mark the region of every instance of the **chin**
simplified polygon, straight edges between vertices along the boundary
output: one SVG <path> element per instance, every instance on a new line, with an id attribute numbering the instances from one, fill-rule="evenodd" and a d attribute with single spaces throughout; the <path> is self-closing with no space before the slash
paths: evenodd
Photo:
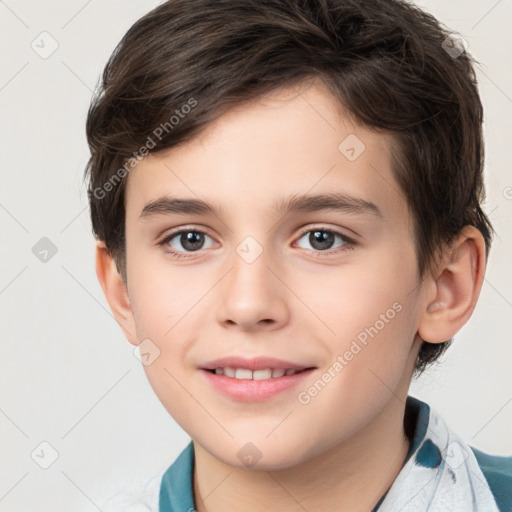
<path id="1" fill-rule="evenodd" d="M 307 455 L 304 449 L 304 445 L 298 440 L 297 446 L 290 444 L 284 445 L 277 439 L 277 444 L 268 440 L 265 442 L 255 442 L 234 440 L 229 445 L 219 448 L 218 444 L 210 452 L 214 457 L 226 464 L 240 469 L 262 471 L 275 471 L 284 470 L 295 466 L 304 461 Z M 225 457 L 227 453 L 234 454 L 234 456 Z"/>

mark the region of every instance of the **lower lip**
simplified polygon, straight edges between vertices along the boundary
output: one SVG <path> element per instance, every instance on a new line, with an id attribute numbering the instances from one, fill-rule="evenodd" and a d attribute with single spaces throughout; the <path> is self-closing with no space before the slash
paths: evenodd
<path id="1" fill-rule="evenodd" d="M 252 402 L 263 401 L 298 385 L 311 375 L 314 369 L 308 369 L 296 374 L 273 378 L 260 380 L 246 379 L 237 379 L 216 374 L 202 369 L 201 371 L 205 376 L 209 383 L 216 389 L 232 399 L 243 401 Z"/>

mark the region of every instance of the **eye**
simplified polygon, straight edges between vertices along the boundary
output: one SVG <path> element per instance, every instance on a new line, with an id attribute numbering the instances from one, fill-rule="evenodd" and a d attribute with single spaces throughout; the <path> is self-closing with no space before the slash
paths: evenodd
<path id="1" fill-rule="evenodd" d="M 339 232 L 329 229 L 320 227 L 320 228 L 311 229 L 304 231 L 298 242 L 302 248 L 309 249 L 309 247 L 301 246 L 299 242 L 304 239 L 310 245 L 314 251 L 326 252 L 333 249 L 343 247 L 342 251 L 352 249 L 355 244 L 355 241 Z M 337 239 L 339 241 L 338 245 L 335 245 Z"/>
<path id="2" fill-rule="evenodd" d="M 299 247 L 306 249 L 312 250 L 314 254 L 318 256 L 322 253 L 330 254 L 334 249 L 349 250 L 353 249 L 356 244 L 354 240 L 335 230 L 320 227 L 303 231 L 301 236 L 298 241 Z M 165 251 L 178 257 L 186 257 L 191 253 L 210 248 L 213 246 L 213 240 L 207 233 L 200 229 L 182 229 L 166 236 L 158 245 L 163 246 Z M 299 243 L 304 239 L 312 248 L 304 247 Z M 338 240 L 338 244 L 336 246 L 336 240 Z"/>
<path id="3" fill-rule="evenodd" d="M 188 252 L 195 252 L 199 250 L 211 247 L 213 239 L 207 235 L 204 231 L 197 229 L 185 229 L 173 233 L 164 238 L 158 245 L 164 246 L 170 253 L 182 255 Z M 209 239 L 210 243 L 206 243 Z"/>

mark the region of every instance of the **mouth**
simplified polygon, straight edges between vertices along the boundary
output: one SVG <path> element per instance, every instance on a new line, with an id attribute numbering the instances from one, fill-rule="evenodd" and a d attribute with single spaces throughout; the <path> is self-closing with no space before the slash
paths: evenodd
<path id="1" fill-rule="evenodd" d="M 281 399 L 293 400 L 291 392 L 300 386 L 304 387 L 307 379 L 314 373 L 317 367 L 289 368 L 261 368 L 254 370 L 248 368 L 229 366 L 217 366 L 213 368 L 201 368 L 201 372 L 205 379 L 205 383 L 211 390 L 232 401 L 239 402 L 263 402 L 281 396 Z"/>
<path id="2" fill-rule="evenodd" d="M 246 368 L 224 367 L 216 367 L 218 368 L 212 369 L 203 368 L 204 370 L 216 375 L 219 375 L 239 380 L 266 380 L 280 378 L 285 376 L 289 376 L 315 369 L 314 367 L 304 368 L 266 368 L 257 370 L 253 370 Z"/>

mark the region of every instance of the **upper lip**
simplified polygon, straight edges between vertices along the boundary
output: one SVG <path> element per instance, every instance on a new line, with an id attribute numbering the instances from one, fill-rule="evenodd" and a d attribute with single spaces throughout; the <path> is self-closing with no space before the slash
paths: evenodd
<path id="1" fill-rule="evenodd" d="M 201 366 L 202 369 L 211 370 L 218 368 L 223 368 L 227 367 L 248 369 L 253 371 L 267 369 L 293 369 L 300 370 L 314 367 L 311 365 L 304 365 L 293 362 L 270 357 L 264 357 L 248 358 L 237 356 L 229 356 L 217 359 L 208 362 Z"/>

